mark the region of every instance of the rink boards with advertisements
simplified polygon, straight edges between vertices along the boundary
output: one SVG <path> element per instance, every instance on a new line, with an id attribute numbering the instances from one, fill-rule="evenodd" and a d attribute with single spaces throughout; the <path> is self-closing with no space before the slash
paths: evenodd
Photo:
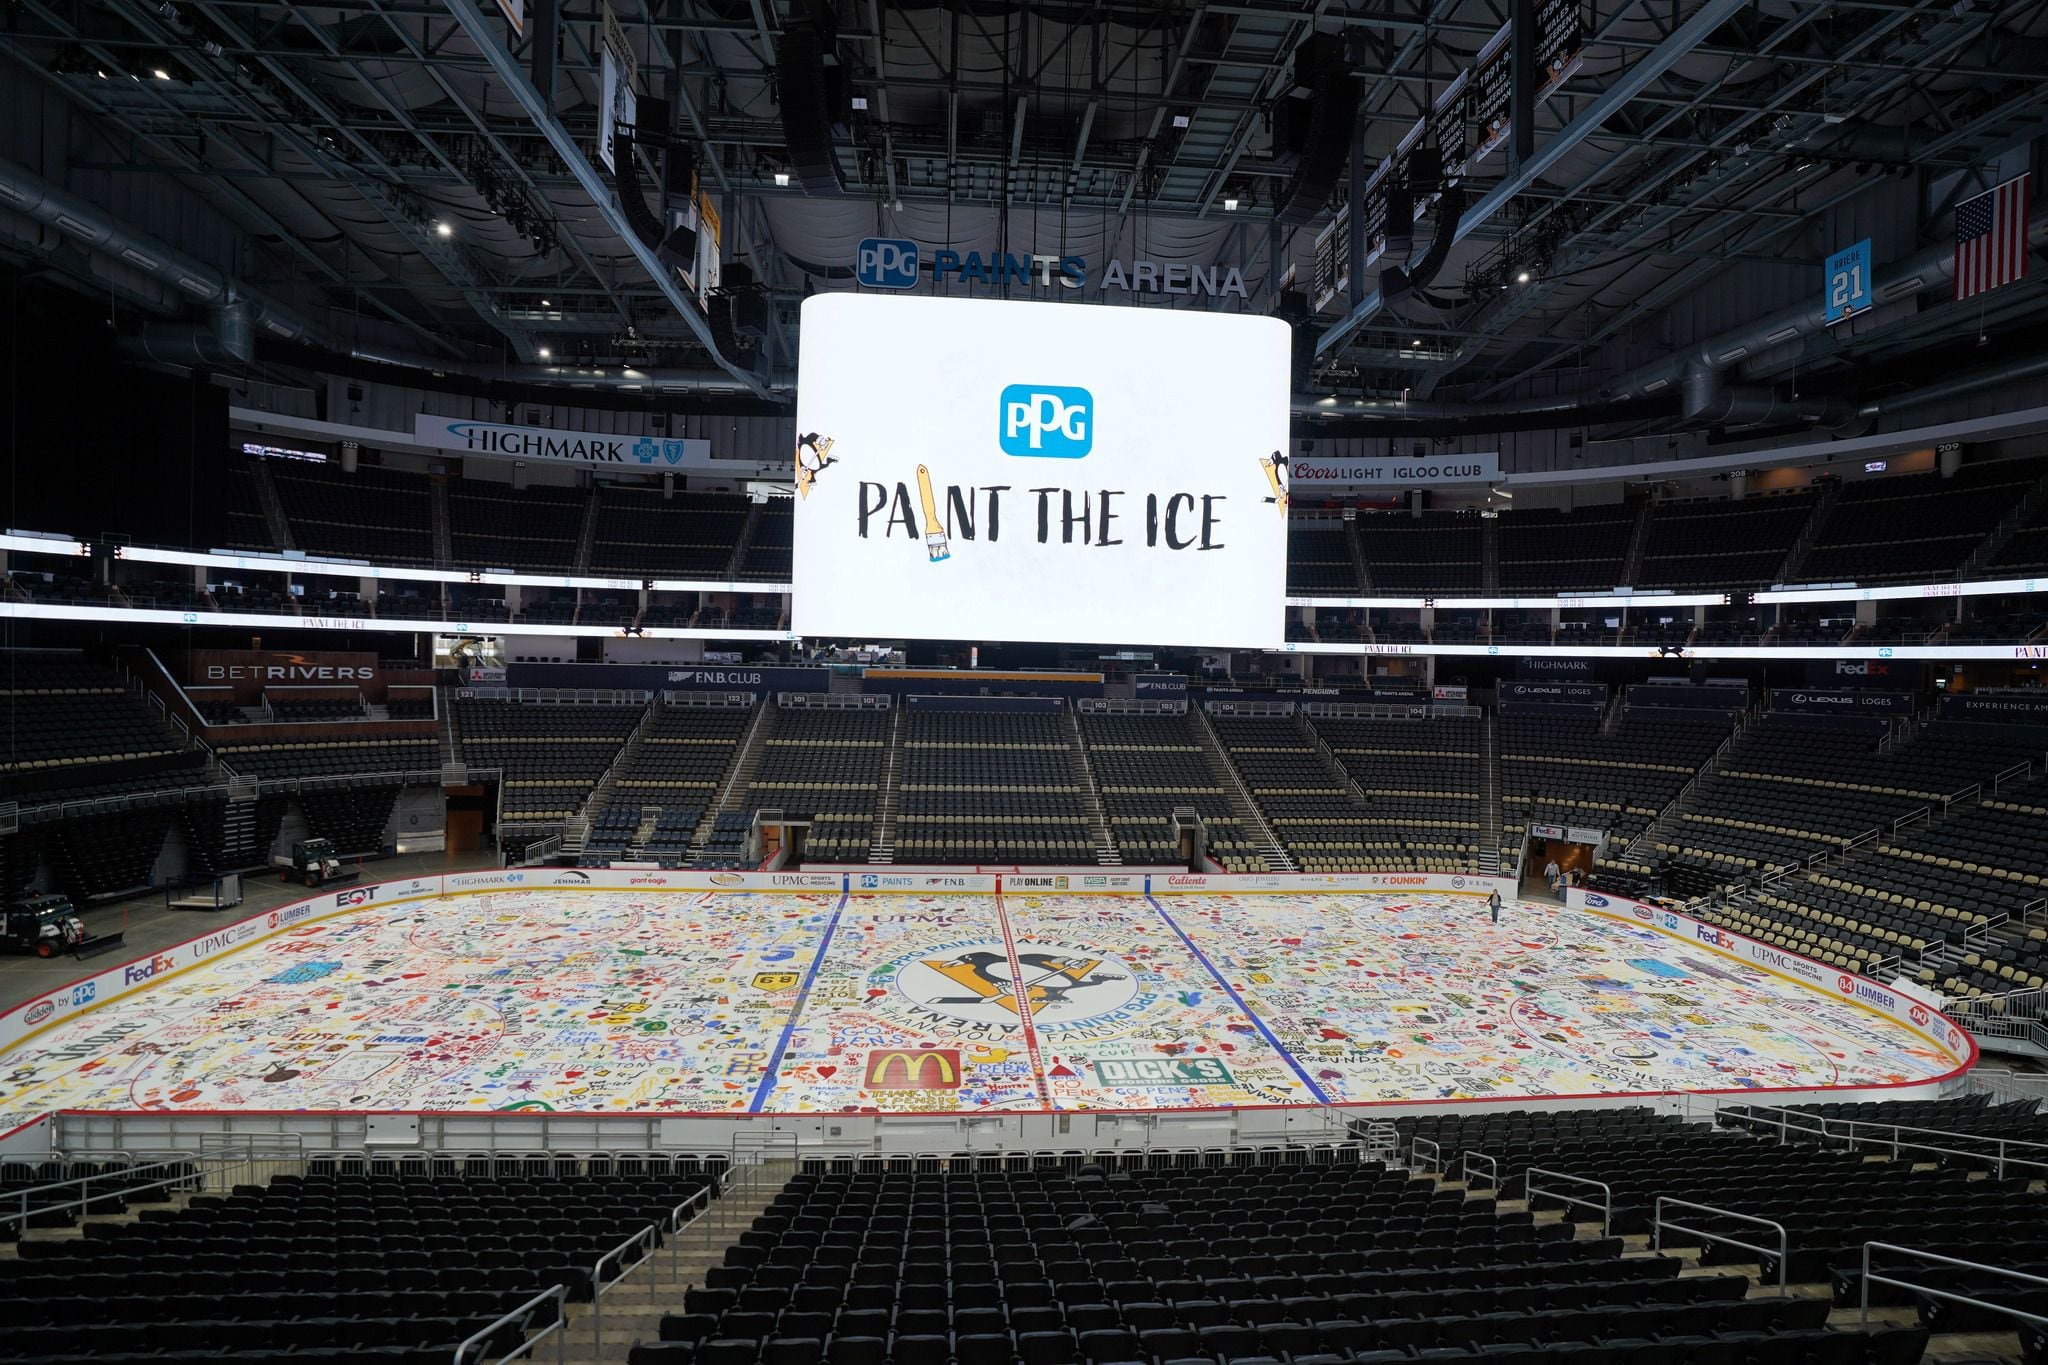
<path id="1" fill-rule="evenodd" d="M 1886 1091 L 1933 1085 L 1975 1061 L 1975 1042 L 1936 1011 L 1889 988 L 1657 908 L 1575 891 L 1573 909 L 1509 902 L 1498 926 L 1486 914 L 1487 879 L 1416 874 L 1257 876 L 1077 872 L 995 876 L 957 872 L 641 873 L 533 869 L 444 875 L 326 892 L 39 996 L 0 1016 L 0 1134 L 57 1111 L 223 1113 L 280 1111 L 707 1115 L 1048 1113 L 1352 1105 L 1721 1092 Z"/>

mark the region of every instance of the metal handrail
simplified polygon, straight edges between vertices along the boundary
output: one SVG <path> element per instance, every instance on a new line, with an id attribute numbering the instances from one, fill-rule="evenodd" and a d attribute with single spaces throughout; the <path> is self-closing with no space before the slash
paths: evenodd
<path id="1" fill-rule="evenodd" d="M 1892 1252 L 1962 1269 L 1984 1272 L 2035 1285 L 2048 1286 L 2048 1279 L 2001 1267 L 1946 1256 L 1919 1249 L 1878 1242 L 1865 1242 L 1863 1249 L 1862 1282 L 1860 1306 L 1860 1324 L 1865 1328 L 1869 1327 L 1870 1287 L 1873 1283 L 1904 1289 L 1947 1301 L 1986 1309 L 2036 1324 L 2048 1325 L 2048 1318 L 2004 1305 L 1875 1274 L 1871 1269 L 1874 1251 Z"/>
<path id="2" fill-rule="evenodd" d="M 147 1171 L 169 1166 L 186 1168 L 180 1173 L 158 1180 L 90 1193 L 83 1188 L 95 1180 L 119 1180 L 133 1174 L 134 1168 L 116 1175 L 102 1174 L 77 1177 L 8 1193 L 9 1201 L 20 1200 L 19 1212 L 0 1213 L 0 1223 L 19 1220 L 24 1231 L 32 1214 L 83 1208 L 99 1200 L 198 1181 L 203 1182 L 205 1176 L 228 1168 L 247 1165 L 254 1159 L 253 1154 L 242 1155 L 211 1159 L 187 1156 L 148 1163 L 139 1169 Z M 29 1205 L 30 1195 L 80 1186 L 83 1197 L 56 1204 L 41 1204 L 32 1210 Z"/>
<path id="3" fill-rule="evenodd" d="M 1558 1199 L 1565 1203 L 1599 1210 L 1602 1214 L 1601 1237 L 1607 1237 L 1610 1232 L 1613 1210 L 1613 1193 L 1610 1185 L 1603 1182 L 1544 1168 L 1530 1167 L 1524 1173 L 1524 1193 L 1533 1210 L 1533 1201 L 1538 1194 Z M 1595 1188 L 1605 1192 L 1606 1198 L 1604 1203 L 1583 1199 L 1554 1190 L 1537 1188 L 1533 1179 L 1539 1175 Z"/>
<path id="4" fill-rule="evenodd" d="M 1886 1143 L 1895 1159 L 1905 1152 L 1920 1152 L 1997 1162 L 1997 1175 L 2003 1177 L 2009 1164 L 2048 1173 L 2048 1143 L 1952 1130 L 1943 1130 L 1858 1119 L 1830 1119 L 1819 1114 L 1775 1106 L 1743 1104 L 1740 1114 L 1732 1117 L 1766 1123 L 1765 1114 L 1777 1117 L 1767 1125 L 1779 1129 L 1781 1146 L 1787 1134 L 1796 1132 L 1827 1141 L 1842 1141 L 1854 1150 L 1859 1141 Z M 1900 1134 L 1920 1134 L 1962 1144 L 1986 1144 L 1996 1150 L 1978 1150 L 1903 1139 Z M 2042 1154 L 2038 1159 L 2011 1155 L 2012 1149 L 2030 1149 Z M 1859 1140 L 1858 1129 L 1869 1130 Z"/>
<path id="5" fill-rule="evenodd" d="M 687 1227 L 708 1215 L 713 1193 L 722 1189 L 723 1179 L 714 1175 L 713 1181 L 670 1210 L 668 1217 L 666 1231 L 670 1239 L 671 1254 L 669 1260 L 670 1280 L 672 1285 L 679 1280 L 681 1234 Z M 684 1211 L 700 1203 L 704 1206 L 688 1219 L 683 1218 Z"/>
<path id="6" fill-rule="evenodd" d="M 1491 1188 L 1498 1192 L 1501 1186 L 1498 1160 L 1489 1155 L 1467 1149 L 1462 1156 L 1461 1167 L 1468 1189 L 1473 1181 L 1472 1164 L 1476 1161 L 1485 1163 L 1491 1180 Z"/>
<path id="7" fill-rule="evenodd" d="M 1431 1139 L 1416 1137 L 1410 1141 L 1410 1164 L 1416 1164 L 1421 1155 L 1421 1150 L 1425 1145 L 1430 1149 L 1427 1169 L 1436 1174 L 1442 1174 L 1443 1168 L 1440 1144 Z"/>
<path id="8" fill-rule="evenodd" d="M 646 1243 L 647 1253 L 629 1265 L 621 1264 L 618 1275 L 612 1280 L 615 1284 L 656 1254 L 659 1245 L 658 1226 L 650 1223 L 598 1258 L 591 1271 L 592 1297 L 593 1352 L 602 1357 L 602 1301 L 607 1287 L 602 1277 L 603 1267 L 635 1246 Z M 649 1305 L 655 1304 L 655 1277 L 649 1276 Z"/>
<path id="9" fill-rule="evenodd" d="M 2008 1163 L 2031 1168 L 2048 1175 L 2048 1144 L 1998 1136 L 1972 1134 L 1950 1130 L 1925 1129 L 1911 1126 L 1845 1119 L 1836 1121 L 1847 1128 L 1841 1139 L 1855 1149 L 1857 1127 L 1879 1131 L 1878 1141 L 1883 1142 L 1882 1132 L 1890 1131 L 1890 1146 L 1895 1160 L 1902 1151 L 1925 1152 L 1977 1160 L 1995 1159 L 1997 1177 L 2004 1178 Z M 1996 1152 L 1966 1150 L 1900 1139 L 1900 1133 L 1920 1133 L 1955 1141 L 1995 1144 Z M 2032 1149 L 2043 1154 L 2038 1160 L 2008 1155 L 2008 1148 Z"/>
<path id="10" fill-rule="evenodd" d="M 563 1283 L 542 1291 L 460 1343 L 455 1349 L 451 1365 L 468 1365 L 467 1352 L 471 1346 L 488 1339 L 502 1327 L 526 1316 L 538 1305 L 551 1299 L 556 1300 L 556 1320 L 552 1325 L 500 1359 L 499 1365 L 524 1355 L 542 1342 L 551 1333 L 555 1334 L 557 1343 L 557 1365 L 562 1365 L 566 1360 L 567 1317 L 566 1312 L 568 1289 Z"/>
<path id="11" fill-rule="evenodd" d="M 1784 1225 L 1770 1220 L 1715 1206 L 1708 1206 L 1666 1196 L 1658 1196 L 1654 1208 L 1652 1251 L 1661 1253 L 1663 1232 L 1667 1229 L 1708 1241 L 1756 1252 L 1761 1256 L 1769 1254 L 1769 1248 L 1747 1243 L 1728 1237 L 1666 1221 L 1663 1210 L 1668 1206 L 1688 1209 L 1774 1229 L 1778 1232 L 1778 1285 L 1781 1295 L 1786 1293 L 1789 1257 L 1789 1236 Z"/>

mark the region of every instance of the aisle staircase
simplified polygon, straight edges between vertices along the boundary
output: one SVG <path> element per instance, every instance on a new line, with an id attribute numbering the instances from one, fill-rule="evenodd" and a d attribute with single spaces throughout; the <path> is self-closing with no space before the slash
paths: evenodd
<path id="1" fill-rule="evenodd" d="M 691 856 L 694 861 L 713 830 L 717 814 L 743 810 L 746 794 L 760 765 L 765 740 L 774 728 L 773 714 L 776 704 L 772 693 L 764 693 L 757 703 L 746 736 L 736 750 L 731 764 L 719 789 L 719 797 L 708 805 L 691 839 Z"/>
<path id="2" fill-rule="evenodd" d="M 434 559 L 436 567 L 447 568 L 453 564 L 451 519 L 448 495 L 448 476 L 436 475 L 429 480 L 431 523 Z"/>
<path id="3" fill-rule="evenodd" d="M 1502 810 L 1498 715 L 1496 706 L 1484 711 L 1484 733 L 1482 751 L 1482 825 L 1478 864 L 1481 874 L 1498 875 L 1501 870 Z"/>
<path id="4" fill-rule="evenodd" d="M 1641 574 L 1649 543 L 1654 504 L 1650 498 L 1643 498 L 1638 504 L 1637 513 L 1624 559 L 1620 584 L 1632 586 L 1637 583 Z"/>
<path id="5" fill-rule="evenodd" d="M 725 577 L 729 582 L 738 580 L 762 515 L 762 503 L 750 502 L 747 512 L 725 567 Z"/>
<path id="6" fill-rule="evenodd" d="M 1370 572 L 1359 541 L 1359 524 L 1354 518 L 1346 521 L 1345 544 L 1361 590 L 1361 595 L 1369 595 L 1373 589 Z"/>
<path id="7" fill-rule="evenodd" d="M 608 1284 L 600 1305 L 572 1302 L 568 1305 L 562 1355 L 564 1365 L 625 1365 L 636 1345 L 658 1343 L 662 1317 L 683 1314 L 689 1291 L 705 1286 L 709 1270 L 724 1264 L 727 1251 L 770 1205 L 796 1173 L 798 1162 L 788 1159 L 762 1159 L 735 1166 L 724 1191 L 704 1213 L 668 1238 L 654 1254 Z M 558 1358 L 553 1339 L 541 1342 L 528 1358 L 549 1364 Z"/>
<path id="8" fill-rule="evenodd" d="M 899 797 L 904 719 L 907 707 L 891 702 L 889 731 L 884 754 L 884 766 L 877 793 L 868 862 L 877 865 L 894 864 L 894 831 Z"/>
<path id="9" fill-rule="evenodd" d="M 644 709 L 639 721 L 615 755 L 612 762 L 588 795 L 578 813 L 565 827 L 562 850 L 565 855 L 581 856 L 592 820 L 609 804 L 620 775 L 641 750 L 652 727 L 665 708 L 662 695 L 658 693 Z"/>
<path id="10" fill-rule="evenodd" d="M 1481 538 L 1482 589 L 1488 594 L 1498 594 L 1501 590 L 1501 576 L 1499 546 L 1498 518 L 1489 516 L 1480 518 Z"/>
<path id="11" fill-rule="evenodd" d="M 584 500 L 572 565 L 578 571 L 586 571 L 591 563 L 599 518 L 600 496 L 594 491 Z"/>
<path id="12" fill-rule="evenodd" d="M 1831 479 L 1823 482 L 1816 504 L 1788 551 L 1773 581 L 1780 584 L 1797 582 L 1808 556 L 1841 493 L 1840 481 Z"/>
<path id="13" fill-rule="evenodd" d="M 1073 769 L 1082 794 L 1098 865 L 1105 866 L 1122 866 L 1121 853 L 1113 837 L 1088 755 L 1075 707 L 1070 703 L 1062 703 L 1062 712 L 1066 726 Z"/>
<path id="14" fill-rule="evenodd" d="M 258 459 L 249 462 L 253 470 L 253 480 L 267 528 L 279 550 L 289 551 L 297 548 L 291 534 L 290 526 L 270 471 L 270 461 Z"/>
<path id="15" fill-rule="evenodd" d="M 1188 712 L 1194 719 L 1194 729 L 1207 764 L 1231 802 L 1233 813 L 1250 842 L 1256 845 L 1268 871 L 1294 872 L 1300 870 L 1291 855 L 1278 839 L 1228 754 L 1202 706 L 1192 702 Z"/>

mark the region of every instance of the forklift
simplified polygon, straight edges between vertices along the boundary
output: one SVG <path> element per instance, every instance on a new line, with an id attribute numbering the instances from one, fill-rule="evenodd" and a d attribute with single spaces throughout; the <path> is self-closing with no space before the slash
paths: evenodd
<path id="1" fill-rule="evenodd" d="M 41 958 L 52 958 L 63 952 L 75 952 L 90 939 L 85 926 L 69 899 L 61 895 L 47 894 L 31 897 L 6 910 L 0 921 L 0 950 L 16 953 L 32 953 Z"/>
<path id="2" fill-rule="evenodd" d="M 311 889 L 326 884 L 342 883 L 359 880 L 360 869 L 346 868 L 336 853 L 331 840 L 324 838 L 311 838 L 293 843 L 290 865 L 283 874 L 285 882 L 298 881 Z"/>

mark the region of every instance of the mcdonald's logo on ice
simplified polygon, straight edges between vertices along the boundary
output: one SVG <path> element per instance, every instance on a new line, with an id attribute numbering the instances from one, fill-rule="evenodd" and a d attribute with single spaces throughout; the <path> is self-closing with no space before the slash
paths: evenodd
<path id="1" fill-rule="evenodd" d="M 895 1050 L 870 1052 L 867 1057 L 865 1087 L 870 1090 L 958 1090 L 961 1078 L 959 1050 Z"/>

